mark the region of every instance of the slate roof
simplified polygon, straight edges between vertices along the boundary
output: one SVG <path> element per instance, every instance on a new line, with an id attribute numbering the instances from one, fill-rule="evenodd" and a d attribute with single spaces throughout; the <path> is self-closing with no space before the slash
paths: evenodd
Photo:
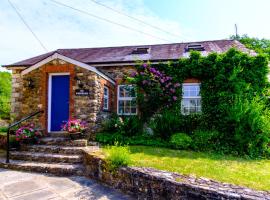
<path id="1" fill-rule="evenodd" d="M 167 60 L 175 60 L 181 57 L 186 57 L 185 47 L 190 44 L 202 44 L 206 50 L 202 54 L 207 54 L 213 52 L 221 53 L 226 52 L 229 48 L 234 47 L 244 52 L 251 52 L 244 45 L 237 41 L 233 40 L 214 40 L 212 41 L 207 41 L 195 42 L 183 43 L 161 44 L 152 45 L 130 46 L 109 47 L 91 48 L 62 49 L 60 49 L 44 54 L 21 61 L 8 65 L 4 65 L 4 67 L 29 66 L 33 65 L 46 58 L 56 53 L 60 54 L 78 61 L 88 64 L 98 64 L 121 63 L 128 63 L 133 62 L 137 60 L 162 61 Z M 137 47 L 144 47 L 149 48 L 149 54 L 133 55 L 132 53 Z"/>

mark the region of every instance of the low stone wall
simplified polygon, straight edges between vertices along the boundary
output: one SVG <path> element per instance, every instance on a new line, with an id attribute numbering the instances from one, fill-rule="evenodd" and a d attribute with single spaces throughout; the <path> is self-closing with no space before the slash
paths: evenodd
<path id="1" fill-rule="evenodd" d="M 237 199 L 241 200 L 262 199 L 270 199 L 270 193 L 260 191 L 256 191 L 246 188 L 202 178 L 197 178 L 190 176 L 184 176 L 179 174 L 162 171 L 150 168 L 128 167 L 123 167 L 111 173 L 103 157 L 99 152 L 94 153 L 84 152 L 84 162 L 86 169 L 85 175 L 108 185 L 112 187 L 123 191 L 124 192 L 135 196 L 139 199 L 157 199 L 161 200 L 176 199 L 182 200 L 191 199 Z"/>

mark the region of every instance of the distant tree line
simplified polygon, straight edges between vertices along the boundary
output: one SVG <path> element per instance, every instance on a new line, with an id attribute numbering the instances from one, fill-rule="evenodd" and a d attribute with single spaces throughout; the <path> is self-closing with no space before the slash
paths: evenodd
<path id="1" fill-rule="evenodd" d="M 231 36 L 231 39 L 234 39 L 239 41 L 243 44 L 248 48 L 253 50 L 258 53 L 265 54 L 267 55 L 268 59 L 270 59 L 270 39 L 261 39 L 253 37 L 249 37 L 249 36 L 245 34 L 246 35 L 238 36 Z"/>
<path id="2" fill-rule="evenodd" d="M 10 110 L 11 92 L 11 74 L 8 72 L 0 72 L 0 119 L 9 119 L 10 117 Z"/>

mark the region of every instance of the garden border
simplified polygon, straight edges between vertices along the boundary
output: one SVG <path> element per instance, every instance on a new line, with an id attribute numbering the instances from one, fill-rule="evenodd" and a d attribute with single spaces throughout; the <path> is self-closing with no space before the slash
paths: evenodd
<path id="1" fill-rule="evenodd" d="M 110 170 L 108 165 L 105 160 L 105 157 L 99 152 L 92 152 L 84 151 L 84 163 L 86 170 L 84 175 L 101 182 L 121 191 L 132 195 L 140 199 L 207 199 L 237 199 L 241 200 L 270 199 L 270 193 L 263 191 L 257 191 L 247 188 L 225 183 L 219 182 L 204 178 L 198 178 L 191 176 L 186 176 L 175 173 L 153 169 L 154 168 L 128 167 L 122 167 L 114 171 Z"/>

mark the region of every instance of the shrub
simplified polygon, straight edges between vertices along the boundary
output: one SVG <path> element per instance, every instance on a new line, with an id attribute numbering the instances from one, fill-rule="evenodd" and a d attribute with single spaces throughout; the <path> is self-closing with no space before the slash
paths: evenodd
<path id="1" fill-rule="evenodd" d="M 186 149 L 190 146 L 192 141 L 191 137 L 184 133 L 175 133 L 177 134 L 173 134 L 170 139 L 170 143 L 174 148 L 181 149 Z"/>
<path id="2" fill-rule="evenodd" d="M 143 124 L 139 117 L 137 116 L 123 116 L 119 117 L 118 115 L 114 114 L 113 114 L 110 119 L 107 119 L 103 124 L 103 132 L 107 132 L 107 133 L 111 132 L 112 133 L 116 133 L 116 132 L 124 136 L 131 136 L 138 135 L 142 134 L 143 130 Z"/>
<path id="3" fill-rule="evenodd" d="M 7 132 L 7 129 L 9 128 L 5 127 L 0 127 L 0 132 Z"/>
<path id="4" fill-rule="evenodd" d="M 203 151 L 210 150 L 217 148 L 218 148 L 218 140 L 219 132 L 214 130 L 210 131 L 211 130 L 197 130 L 193 132 L 192 137 L 192 148 L 195 150 Z"/>
<path id="5" fill-rule="evenodd" d="M 143 135 L 137 135 L 130 137 L 126 137 L 117 132 L 118 133 L 98 133 L 96 136 L 96 141 L 101 143 L 104 144 L 114 145 L 116 141 L 119 144 L 126 145 L 124 144 L 131 145 L 144 145 L 149 146 L 164 147 L 168 147 L 170 146 L 169 143 L 161 139 L 157 138 L 153 137 L 155 136 Z"/>
<path id="6" fill-rule="evenodd" d="M 122 124 L 123 122 L 121 118 L 115 113 L 113 113 L 110 117 L 110 118 L 105 120 L 102 125 L 103 131 L 105 132 L 109 132 L 113 133 L 118 132 L 119 128 Z"/>
<path id="7" fill-rule="evenodd" d="M 155 136 L 159 137 L 165 140 L 168 140 L 172 134 L 179 130 L 179 126 L 181 123 L 180 124 L 179 112 L 177 112 L 169 110 L 164 110 L 162 113 L 155 115 L 153 119 L 152 120 L 150 125 L 154 132 Z"/>
<path id="8" fill-rule="evenodd" d="M 113 133 L 101 132 L 96 134 L 96 138 L 95 138 L 97 142 L 99 142 L 103 144 L 107 144 L 112 145 L 116 142 L 120 144 L 127 144 L 125 143 L 124 142 L 124 137 L 120 134 L 122 133 L 115 132 L 117 133 Z"/>
<path id="9" fill-rule="evenodd" d="M 141 135 L 143 130 L 143 124 L 139 118 L 138 116 L 128 116 L 124 118 L 123 119 L 123 123 L 120 127 L 120 130 L 119 130 L 122 134 L 123 135 L 128 136 Z"/>
<path id="10" fill-rule="evenodd" d="M 129 165 L 131 160 L 130 157 L 130 152 L 128 147 L 126 146 L 118 146 L 116 142 L 115 146 L 113 146 L 109 147 L 108 155 L 107 155 L 106 159 L 109 165 L 109 168 L 112 170 L 114 170 L 122 166 L 127 166 Z"/>
<path id="11" fill-rule="evenodd" d="M 237 97 L 235 104 L 228 109 L 228 117 L 230 124 L 230 128 L 228 131 L 232 132 L 231 142 L 237 152 L 241 154 L 247 154 L 251 156 L 265 155 L 268 154 L 269 149 L 268 144 L 269 146 L 270 128 L 270 111 L 265 105 L 263 100 L 257 97 L 251 100 L 238 98 Z"/>

